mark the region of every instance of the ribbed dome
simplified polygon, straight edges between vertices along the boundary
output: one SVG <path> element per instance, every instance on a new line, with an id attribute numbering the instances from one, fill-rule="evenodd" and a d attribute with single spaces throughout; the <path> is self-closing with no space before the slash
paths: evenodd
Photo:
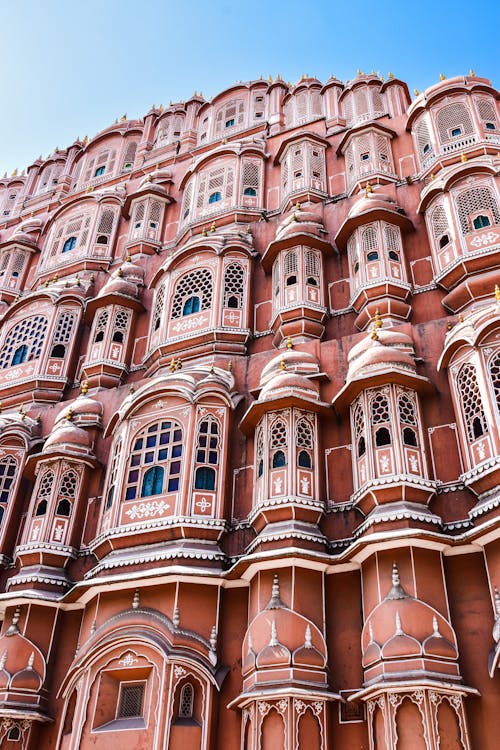
<path id="1" fill-rule="evenodd" d="M 294 393 L 305 397 L 311 399 L 319 400 L 319 388 L 317 383 L 300 374 L 284 370 L 270 379 L 262 389 L 258 400 L 264 400 L 272 398 L 277 398 L 281 396 L 288 396 Z"/>
<path id="2" fill-rule="evenodd" d="M 309 374 L 315 374 L 319 372 L 319 367 L 317 359 L 310 353 L 291 348 L 285 350 L 271 359 L 263 369 L 260 378 L 260 386 L 262 387 L 279 373 L 285 372 L 290 373 L 297 373 L 302 375 Z"/>
<path id="3" fill-rule="evenodd" d="M 353 205 L 349 211 L 347 218 L 350 219 L 360 216 L 370 211 L 379 210 L 397 211 L 401 210 L 397 203 L 387 194 L 376 191 L 372 189 L 372 191 L 364 191 L 362 195 Z"/>
<path id="4" fill-rule="evenodd" d="M 26 668 L 14 674 L 11 680 L 10 687 L 13 690 L 24 690 L 32 692 L 38 692 L 43 684 L 43 680 L 37 671 L 33 667 L 28 665 Z"/>
<path id="5" fill-rule="evenodd" d="M 322 219 L 319 214 L 309 210 L 303 210 L 297 207 L 278 226 L 276 233 L 276 240 L 282 240 L 287 237 L 301 233 L 312 235 L 324 240 L 326 236 Z"/>
<path id="6" fill-rule="evenodd" d="M 89 451 L 90 443 L 90 438 L 87 432 L 74 424 L 68 420 L 65 424 L 62 422 L 55 426 L 45 443 L 44 449 L 43 453 L 62 448 L 66 448 Z"/>
<path id="7" fill-rule="evenodd" d="M 368 374 L 373 374 L 377 369 L 384 370 L 393 367 L 400 367 L 416 371 L 413 342 L 410 336 L 402 332 L 380 328 L 376 330 L 376 339 L 371 332 L 350 350 L 348 357 L 349 366 L 347 380 L 361 377 L 364 370 Z"/>
<path id="8" fill-rule="evenodd" d="M 136 298 L 139 291 L 138 287 L 143 284 L 144 274 L 143 269 L 130 261 L 126 261 L 112 276 L 101 289 L 98 295 L 99 299 L 113 294 L 117 294 L 129 297 Z"/>

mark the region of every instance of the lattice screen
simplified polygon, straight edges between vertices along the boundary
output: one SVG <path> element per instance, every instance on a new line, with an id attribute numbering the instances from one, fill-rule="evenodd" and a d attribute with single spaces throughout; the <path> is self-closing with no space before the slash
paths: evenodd
<path id="1" fill-rule="evenodd" d="M 495 224 L 500 224 L 500 213 L 496 196 L 494 190 L 487 186 L 478 186 L 464 191 L 458 194 L 455 199 L 458 212 L 461 229 L 464 235 L 474 231 L 474 227 L 471 220 L 471 216 L 473 217 L 482 211 L 488 211 L 491 215 Z"/>
<path id="2" fill-rule="evenodd" d="M 454 102 L 456 103 L 446 105 L 437 113 L 436 122 L 438 132 L 441 143 L 447 143 L 451 141 L 456 137 L 451 134 L 454 129 L 460 128 L 461 132 L 460 136 L 470 135 L 474 133 L 474 129 L 471 117 L 467 106 L 461 102 Z"/>
<path id="3" fill-rule="evenodd" d="M 53 344 L 67 344 L 70 340 L 76 320 L 76 313 L 72 311 L 63 311 L 65 310 L 59 312 L 56 322 L 53 335 Z"/>
<path id="4" fill-rule="evenodd" d="M 408 394 L 404 393 L 398 397 L 398 410 L 400 422 L 417 427 L 417 421 L 415 404 L 412 398 Z"/>
<path id="5" fill-rule="evenodd" d="M 474 441 L 479 436 L 487 432 L 488 428 L 482 402 L 475 366 L 471 363 L 465 363 L 461 368 L 457 377 L 457 385 L 459 392 L 468 435 L 470 441 Z"/>
<path id="6" fill-rule="evenodd" d="M 41 355 L 48 325 L 47 317 L 40 315 L 36 315 L 24 319 L 13 326 L 9 331 L 6 337 L 5 342 L 0 353 L 0 370 L 11 366 L 13 356 L 16 350 L 23 345 L 27 345 L 28 351 L 25 361 L 37 360 Z"/>
<path id="7" fill-rule="evenodd" d="M 200 297 L 200 310 L 210 309 L 212 302 L 212 288 L 213 284 L 211 272 L 207 269 L 199 269 L 185 275 L 178 281 L 172 303 L 172 307 L 171 318 L 181 318 L 185 300 L 193 296 Z"/>
<path id="8" fill-rule="evenodd" d="M 237 263 L 231 263 L 226 268 L 224 272 L 224 288 L 223 292 L 224 306 L 227 307 L 229 298 L 235 298 L 237 301 L 237 308 L 243 308 L 243 301 L 245 278 L 245 271 L 241 264 Z"/>
<path id="9" fill-rule="evenodd" d="M 476 106 L 480 117 L 484 124 L 489 123 L 493 124 L 495 130 L 498 130 L 498 119 L 496 107 L 494 101 L 489 99 L 483 98 L 478 98 L 476 101 Z"/>
<path id="10" fill-rule="evenodd" d="M 270 448 L 273 449 L 282 447 L 286 447 L 287 443 L 287 431 L 285 423 L 282 420 L 278 419 L 273 424 L 271 428 L 270 443 Z"/>
<path id="11" fill-rule="evenodd" d="M 371 420 L 372 424 L 378 424 L 388 422 L 390 418 L 389 405 L 388 399 L 385 395 L 378 393 L 371 399 Z"/>
<path id="12" fill-rule="evenodd" d="M 312 426 L 308 420 L 302 417 L 297 423 L 296 428 L 296 443 L 297 447 L 312 449 L 313 447 L 313 431 Z"/>

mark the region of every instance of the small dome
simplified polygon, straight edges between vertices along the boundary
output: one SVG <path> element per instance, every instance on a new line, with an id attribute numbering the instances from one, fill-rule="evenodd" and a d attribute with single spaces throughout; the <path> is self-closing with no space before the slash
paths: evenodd
<path id="1" fill-rule="evenodd" d="M 311 235 L 318 237 L 324 241 L 326 240 L 327 234 L 324 228 L 322 217 L 319 214 L 309 210 L 304 210 L 297 206 L 278 226 L 276 233 L 276 240 L 282 240 L 290 236 L 296 235 L 300 233 Z"/>
<path id="2" fill-rule="evenodd" d="M 425 655 L 454 659 L 458 658 L 458 653 L 454 644 L 453 644 L 439 632 L 439 627 L 437 618 L 433 617 L 433 631 L 431 635 L 423 641 L 423 650 Z"/>
<path id="3" fill-rule="evenodd" d="M 65 424 L 61 422 L 55 426 L 45 443 L 43 453 L 63 448 L 69 448 L 80 451 L 85 450 L 86 453 L 90 447 L 90 437 L 86 431 L 78 427 L 69 420 Z"/>
<path id="4" fill-rule="evenodd" d="M 402 210 L 395 201 L 387 194 L 376 191 L 372 188 L 371 192 L 367 190 L 363 192 L 362 196 L 355 202 L 349 211 L 347 218 L 350 219 L 357 217 L 371 211 L 377 210 L 396 211 L 401 212 Z"/>
<path id="5" fill-rule="evenodd" d="M 317 383 L 302 375 L 284 370 L 270 379 L 262 389 L 258 400 L 265 400 L 282 396 L 289 396 L 294 393 L 310 399 L 319 400 L 319 388 Z"/>
<path id="6" fill-rule="evenodd" d="M 42 686 L 43 680 L 37 671 L 30 666 L 29 666 L 13 675 L 10 685 L 11 690 L 24 690 L 32 692 L 38 692 Z"/>
<path id="7" fill-rule="evenodd" d="M 139 265 L 127 260 L 111 277 L 104 285 L 98 295 L 98 299 L 107 296 L 117 294 L 133 298 L 137 297 L 139 293 L 139 286 L 143 285 L 144 271 Z"/>
<path id="8" fill-rule="evenodd" d="M 282 352 L 271 359 L 263 369 L 260 378 L 260 386 L 262 387 L 279 373 L 285 372 L 290 373 L 297 373 L 303 375 L 319 373 L 319 366 L 316 357 L 308 352 L 304 352 L 294 348 L 287 349 Z"/>
<path id="9" fill-rule="evenodd" d="M 410 336 L 400 331 L 379 328 L 365 337 L 350 350 L 348 357 L 349 363 L 347 381 L 361 377 L 364 371 L 372 376 L 376 370 L 385 370 L 391 368 L 402 368 L 406 370 L 410 370 L 415 373 L 416 367 L 413 342 Z"/>
<path id="10" fill-rule="evenodd" d="M 260 669 L 264 668 L 289 666 L 291 661 L 291 654 L 287 647 L 280 644 L 275 645 L 269 645 L 263 648 L 259 653 L 256 659 L 256 666 Z"/>

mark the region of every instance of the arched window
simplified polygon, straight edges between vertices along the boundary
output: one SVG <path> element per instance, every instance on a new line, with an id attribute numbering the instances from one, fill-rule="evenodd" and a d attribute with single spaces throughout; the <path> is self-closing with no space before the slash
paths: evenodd
<path id="1" fill-rule="evenodd" d="M 223 293 L 224 305 L 226 307 L 238 309 L 243 307 L 245 271 L 241 264 L 235 262 L 227 265 L 224 271 Z"/>
<path id="2" fill-rule="evenodd" d="M 312 463 L 310 454 L 305 450 L 301 450 L 298 454 L 298 465 L 299 467 L 311 469 L 312 467 Z"/>
<path id="3" fill-rule="evenodd" d="M 429 129 L 425 120 L 420 120 L 415 127 L 414 132 L 415 138 L 417 142 L 419 155 L 429 157 L 433 151 Z"/>
<path id="4" fill-rule="evenodd" d="M 480 224 L 489 219 L 490 223 L 485 225 L 496 224 L 500 224 L 500 213 L 495 193 L 492 188 L 482 185 L 468 189 L 458 194 L 456 198 L 456 204 L 462 233 L 465 235 L 482 227 L 476 227 L 474 221 L 478 218 Z"/>
<path id="5" fill-rule="evenodd" d="M 284 261 L 284 277 L 286 286 L 290 286 L 297 283 L 297 277 L 299 268 L 298 265 L 298 256 L 297 251 L 294 249 L 288 252 L 285 256 Z"/>
<path id="6" fill-rule="evenodd" d="M 65 357 L 66 349 L 64 345 L 60 344 L 56 344 L 53 348 L 50 354 L 51 358 L 63 358 Z"/>
<path id="7" fill-rule="evenodd" d="M 4 511 L 11 498 L 12 487 L 18 470 L 18 463 L 16 459 L 9 455 L 0 460 L 0 508 L 3 516 Z"/>
<path id="8" fill-rule="evenodd" d="M 287 449 L 287 429 L 285 424 L 281 419 L 277 419 L 273 424 L 271 428 L 270 442 L 271 468 L 277 468 L 285 466 L 287 462 L 285 450 Z"/>
<path id="9" fill-rule="evenodd" d="M 366 451 L 365 424 L 363 408 L 362 403 L 359 401 L 355 404 L 352 415 L 354 437 L 357 448 L 357 452 L 358 458 L 363 456 Z"/>
<path id="10" fill-rule="evenodd" d="M 361 237 L 362 251 L 364 256 L 368 262 L 378 260 L 379 257 L 378 252 L 378 235 L 375 226 L 368 226 L 363 231 Z"/>
<path id="11" fill-rule="evenodd" d="M 142 490 L 155 490 L 156 494 L 175 492 L 179 489 L 181 471 L 182 443 L 182 430 L 180 425 L 172 420 L 153 423 L 137 434 L 132 443 L 125 486 L 125 500 L 134 500 Z M 158 471 L 148 473 L 151 468 L 162 469 L 162 473 Z M 162 487 L 158 488 L 161 476 Z"/>
<path id="12" fill-rule="evenodd" d="M 114 343 L 123 343 L 129 328 L 129 324 L 131 316 L 130 310 L 120 308 L 115 311 L 113 322 L 112 336 L 111 338 Z"/>
<path id="13" fill-rule="evenodd" d="M 262 426 L 259 425 L 256 435 L 255 442 L 256 440 L 256 448 L 255 452 L 256 460 L 257 474 L 257 478 L 262 477 L 263 473 L 264 463 L 263 458 L 264 454 L 264 450 L 263 431 Z"/>
<path id="14" fill-rule="evenodd" d="M 181 690 L 179 702 L 179 709 L 178 716 L 182 719 L 188 719 L 193 717 L 194 701 L 194 690 L 191 683 L 185 683 Z"/>
<path id="15" fill-rule="evenodd" d="M 195 474 L 195 489 L 212 491 L 215 489 L 215 485 L 216 473 L 214 469 L 210 467 L 197 467 Z"/>
<path id="16" fill-rule="evenodd" d="M 241 127 L 244 125 L 245 113 L 245 104 L 243 99 L 235 99 L 227 102 L 218 110 L 215 119 L 215 137 L 221 136 L 227 128 Z"/>
<path id="17" fill-rule="evenodd" d="M 141 497 L 146 497 L 161 494 L 163 490 L 164 480 L 164 468 L 161 466 L 152 466 L 144 472 L 141 491 Z"/>
<path id="18" fill-rule="evenodd" d="M 182 316 L 184 316 L 199 312 L 201 304 L 201 299 L 197 296 L 192 296 L 187 299 L 184 303 L 182 312 Z"/>
<path id="19" fill-rule="evenodd" d="M 72 250 L 76 247 L 77 239 L 75 236 L 72 236 L 65 240 L 64 245 L 63 243 L 62 253 L 64 253 L 68 252 Z"/>
<path id="20" fill-rule="evenodd" d="M 455 102 L 445 106 L 438 111 L 436 118 L 436 122 L 440 140 L 442 144 L 446 144 L 454 139 L 463 135 L 472 135 L 474 131 L 472 120 L 467 106 L 462 102 Z"/>
<path id="21" fill-rule="evenodd" d="M 54 480 L 54 474 L 50 469 L 41 477 L 38 488 L 35 510 L 35 516 L 42 516 L 46 515 L 48 500 L 51 494 Z"/>
<path id="22" fill-rule="evenodd" d="M 157 292 L 156 297 L 152 318 L 152 326 L 153 332 L 157 331 L 160 328 L 164 305 L 165 299 L 165 286 L 163 285 L 159 287 Z"/>
<path id="23" fill-rule="evenodd" d="M 371 423 L 374 430 L 375 443 L 376 447 L 382 447 L 386 445 L 390 445 L 392 441 L 390 429 L 390 417 L 389 402 L 387 396 L 381 393 L 377 393 L 371 400 Z M 379 427 L 378 425 L 384 425 Z"/>
<path id="24" fill-rule="evenodd" d="M 195 489 L 215 490 L 216 478 L 216 472 L 214 468 L 219 465 L 220 431 L 219 423 L 214 417 L 210 416 L 199 423 L 197 442 L 196 459 L 197 467 L 195 471 Z"/>
<path id="25" fill-rule="evenodd" d="M 212 204 L 218 202 L 222 199 L 222 196 L 220 191 L 215 191 L 209 195 L 209 204 Z"/>
<path id="26" fill-rule="evenodd" d="M 64 516 L 70 516 L 72 505 L 76 499 L 76 495 L 78 480 L 76 473 L 70 470 L 65 472 L 62 477 L 60 482 L 58 496 L 58 501 L 56 510 L 56 514 Z"/>
<path id="27" fill-rule="evenodd" d="M 256 188 L 248 187 L 244 189 L 244 195 L 247 196 L 255 197 L 257 194 Z"/>
<path id="28" fill-rule="evenodd" d="M 483 407 L 475 366 L 470 363 L 465 363 L 460 369 L 457 378 L 457 385 L 468 437 L 471 442 L 475 440 L 488 432 L 488 427 Z"/>
<path id="29" fill-rule="evenodd" d="M 304 267 L 306 282 L 309 285 L 317 287 L 320 283 L 320 257 L 314 250 L 306 250 L 304 256 Z"/>
<path id="30" fill-rule="evenodd" d="M 491 221 L 489 217 L 483 214 L 480 214 L 473 219 L 473 225 L 474 229 L 479 229 L 487 227 L 491 225 Z"/>
<path id="31" fill-rule="evenodd" d="M 171 318 L 179 318 L 190 313 L 184 311 L 185 305 L 189 300 L 189 298 L 198 299 L 200 304 L 199 308 L 192 312 L 209 309 L 212 304 L 212 273 L 207 269 L 198 269 L 181 277 L 176 286 L 172 302 Z"/>
<path id="32" fill-rule="evenodd" d="M 41 355 L 48 324 L 47 317 L 40 315 L 36 315 L 25 319 L 15 324 L 9 331 L 5 339 L 5 342 L 0 352 L 0 370 L 23 362 L 38 359 Z"/>
<path id="33" fill-rule="evenodd" d="M 103 341 L 107 327 L 109 318 L 109 313 L 107 309 L 104 309 L 99 311 L 96 317 L 94 327 L 94 343 L 98 343 Z"/>
<path id="34" fill-rule="evenodd" d="M 305 418 L 301 418 L 296 425 L 296 444 L 298 451 L 297 458 L 298 467 L 312 469 L 313 432 L 313 427 L 309 421 Z"/>
<path id="35" fill-rule="evenodd" d="M 442 204 L 438 204 L 431 212 L 429 222 L 433 238 L 439 247 L 441 249 L 449 243 L 451 234 L 450 232 L 449 223 L 445 208 Z"/>

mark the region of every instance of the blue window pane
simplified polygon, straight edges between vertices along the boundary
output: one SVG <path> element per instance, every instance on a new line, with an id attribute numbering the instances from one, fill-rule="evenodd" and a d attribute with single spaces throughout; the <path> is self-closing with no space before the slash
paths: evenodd
<path id="1" fill-rule="evenodd" d="M 149 452 L 145 454 L 145 463 L 152 463 L 154 459 L 154 454 L 153 452 Z"/>
<path id="2" fill-rule="evenodd" d="M 154 447 L 156 444 L 156 436 L 151 436 L 147 438 L 146 447 Z"/>
<path id="3" fill-rule="evenodd" d="M 160 441 L 159 441 L 161 445 L 168 444 L 170 440 L 170 433 L 168 432 L 166 433 L 161 434 L 160 439 Z"/>
<path id="4" fill-rule="evenodd" d="M 171 422 L 162 422 L 161 427 L 162 430 L 169 430 L 171 427 Z"/>
<path id="5" fill-rule="evenodd" d="M 207 437 L 203 435 L 200 435 L 199 440 L 199 446 L 202 447 L 206 447 L 207 443 Z"/>
<path id="6" fill-rule="evenodd" d="M 298 464 L 300 467 L 307 468 L 311 469 L 311 457 L 307 451 L 303 450 L 301 450 L 298 455 Z"/>
<path id="7" fill-rule="evenodd" d="M 172 462 L 170 466 L 170 474 L 173 475 L 180 474 L 180 463 L 181 462 L 177 461 L 176 462 Z"/>
<path id="8" fill-rule="evenodd" d="M 143 443 L 142 437 L 141 439 L 136 440 L 136 441 L 134 445 L 134 450 L 138 450 L 142 449 Z"/>
<path id="9" fill-rule="evenodd" d="M 133 455 L 131 461 L 131 466 L 136 466 L 140 465 L 140 455 Z"/>
<path id="10" fill-rule="evenodd" d="M 195 481 L 195 489 L 214 490 L 215 486 L 215 470 L 211 468 L 207 467 L 201 467 L 196 470 Z"/>
<path id="11" fill-rule="evenodd" d="M 201 463 L 202 462 L 203 462 L 205 457 L 204 452 L 203 450 L 198 450 L 197 453 L 197 461 Z"/>
<path id="12" fill-rule="evenodd" d="M 249 187 L 244 190 L 244 195 L 246 196 L 250 196 L 255 197 L 257 194 L 255 189 L 251 187 Z"/>
<path id="13" fill-rule="evenodd" d="M 182 431 L 180 430 L 175 430 L 174 433 L 173 438 L 174 442 L 180 442 L 182 439 Z"/>
<path id="14" fill-rule="evenodd" d="M 158 428 L 158 425 L 156 424 L 152 425 L 148 428 L 148 433 L 153 433 L 157 432 Z"/>
<path id="15" fill-rule="evenodd" d="M 278 450 L 274 455 L 272 461 L 272 468 L 276 468 L 283 467 L 286 465 L 286 458 L 284 452 L 280 450 Z"/>
<path id="16" fill-rule="evenodd" d="M 226 120 L 225 126 L 226 128 L 234 126 L 235 122 L 234 118 L 233 118 Z"/>
<path id="17" fill-rule="evenodd" d="M 217 452 L 211 451 L 209 453 L 209 463 L 212 464 L 217 464 Z"/>
<path id="18" fill-rule="evenodd" d="M 98 177 L 103 175 L 105 172 L 105 166 L 100 166 L 95 170 L 94 177 Z"/>
<path id="19" fill-rule="evenodd" d="M 65 253 L 74 249 L 76 245 L 77 239 L 74 235 L 65 241 L 63 246 L 62 253 Z"/>
<path id="20" fill-rule="evenodd" d="M 161 466 L 154 466 L 149 468 L 144 475 L 142 484 L 141 497 L 149 497 L 149 496 L 161 494 L 163 488 L 164 470 Z"/>
<path id="21" fill-rule="evenodd" d="M 213 204 L 220 201 L 222 196 L 220 192 L 218 191 L 214 191 L 209 197 L 209 204 Z"/>
<path id="22" fill-rule="evenodd" d="M 28 353 L 28 349 L 27 345 L 21 345 L 15 352 L 12 361 L 12 366 L 23 363 L 27 360 Z"/>
<path id="23" fill-rule="evenodd" d="M 201 303 L 200 302 L 200 297 L 194 296 L 187 299 L 184 304 L 182 314 L 184 316 L 199 312 Z"/>
<path id="24" fill-rule="evenodd" d="M 182 445 L 174 445 L 172 451 L 172 457 L 180 457 L 182 454 Z"/>
<path id="25" fill-rule="evenodd" d="M 139 472 L 136 470 L 132 470 L 134 471 L 130 471 L 128 477 L 128 482 L 135 482 L 138 480 Z"/>
<path id="26" fill-rule="evenodd" d="M 125 498 L 128 502 L 128 500 L 132 500 L 136 498 L 136 487 L 129 487 L 128 489 L 127 487 L 126 496 Z"/>
<path id="27" fill-rule="evenodd" d="M 168 449 L 165 448 L 158 451 L 158 459 L 161 460 L 166 460 L 168 456 Z"/>
<path id="28" fill-rule="evenodd" d="M 169 479 L 168 486 L 168 491 L 171 492 L 177 491 L 179 486 L 179 478 L 177 477 L 178 478 L 173 478 Z"/>

